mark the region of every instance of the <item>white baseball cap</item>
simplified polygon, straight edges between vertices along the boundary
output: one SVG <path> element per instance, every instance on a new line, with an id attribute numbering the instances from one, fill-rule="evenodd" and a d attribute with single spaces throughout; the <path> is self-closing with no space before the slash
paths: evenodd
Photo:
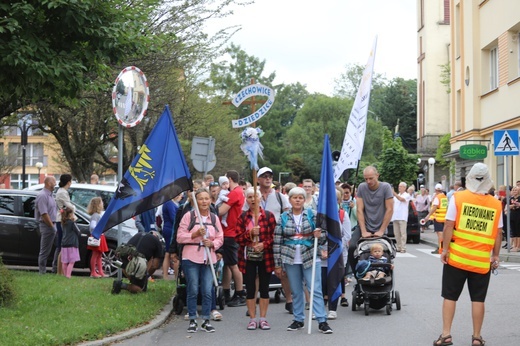
<path id="1" fill-rule="evenodd" d="M 269 172 L 270 173 L 272 174 L 273 173 L 271 169 L 268 167 L 263 167 L 259 169 L 257 173 L 257 177 L 259 177 L 265 173 Z"/>
<path id="2" fill-rule="evenodd" d="M 443 188 L 442 184 L 438 183 L 435 185 L 435 190 L 443 190 Z"/>

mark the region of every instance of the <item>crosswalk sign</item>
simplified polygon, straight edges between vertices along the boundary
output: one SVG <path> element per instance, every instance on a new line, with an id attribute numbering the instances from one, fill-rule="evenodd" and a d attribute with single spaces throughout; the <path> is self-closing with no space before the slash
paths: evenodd
<path id="1" fill-rule="evenodd" d="M 502 156 L 519 155 L 519 130 L 494 130 L 494 152 L 495 156 Z"/>

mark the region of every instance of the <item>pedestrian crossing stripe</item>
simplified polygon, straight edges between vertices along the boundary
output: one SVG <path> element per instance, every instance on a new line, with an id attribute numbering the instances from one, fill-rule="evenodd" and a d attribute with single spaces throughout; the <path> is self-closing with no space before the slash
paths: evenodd
<path id="1" fill-rule="evenodd" d="M 494 145 L 495 149 L 494 152 L 496 156 L 517 155 L 520 153 L 519 148 L 519 139 L 518 130 L 495 130 L 494 133 Z"/>

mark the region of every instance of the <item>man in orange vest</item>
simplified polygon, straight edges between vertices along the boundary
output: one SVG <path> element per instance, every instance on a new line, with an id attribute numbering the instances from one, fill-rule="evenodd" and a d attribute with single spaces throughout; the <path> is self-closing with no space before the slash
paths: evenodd
<path id="1" fill-rule="evenodd" d="M 441 256 L 441 262 L 444 263 L 442 282 L 443 312 L 443 332 L 433 344 L 438 345 L 452 345 L 451 328 L 457 301 L 467 280 L 468 289 L 472 303 L 472 312 L 473 326 L 472 345 L 485 345 L 481 335 L 481 328 L 484 320 L 485 302 L 490 279 L 491 270 L 498 267 L 503 225 L 501 202 L 486 193 L 493 185 L 486 165 L 478 163 L 471 168 L 466 181 L 466 190 L 454 193 L 449 203 L 444 230 L 444 246 Z"/>
<path id="2" fill-rule="evenodd" d="M 427 216 L 420 223 L 425 224 L 430 218 L 434 220 L 434 231 L 437 235 L 438 239 L 438 248 L 431 252 L 433 254 L 439 253 L 442 248 L 443 231 L 445 222 L 445 217 L 448 205 L 448 199 L 444 193 L 442 185 L 438 183 L 435 186 L 435 195 L 431 204 L 431 209 Z"/>

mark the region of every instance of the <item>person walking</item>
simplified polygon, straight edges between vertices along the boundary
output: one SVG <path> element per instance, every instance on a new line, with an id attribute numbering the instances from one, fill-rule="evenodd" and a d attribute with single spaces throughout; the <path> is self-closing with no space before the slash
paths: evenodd
<path id="1" fill-rule="evenodd" d="M 407 226 L 409 210 L 409 205 L 411 198 L 412 198 L 408 192 L 406 192 L 407 184 L 404 182 L 400 182 L 398 188 L 398 194 L 393 190 L 394 200 L 394 204 L 392 217 L 394 234 L 396 241 L 397 252 L 406 253 L 407 233 Z"/>
<path id="2" fill-rule="evenodd" d="M 420 193 L 416 196 L 414 201 L 415 205 L 418 215 L 419 220 L 425 219 L 427 222 L 427 219 L 425 218 L 428 214 L 430 207 L 430 197 L 427 192 L 424 186 L 425 185 L 420 185 Z M 426 221 L 425 224 L 421 224 L 420 228 L 422 233 L 426 230 L 427 226 Z"/>
<path id="3" fill-rule="evenodd" d="M 356 272 L 355 268 L 357 263 L 354 257 L 354 252 L 357 246 L 357 242 L 361 237 L 366 238 L 375 236 L 380 237 L 385 234 L 389 223 L 393 214 L 393 191 L 391 185 L 385 182 L 379 182 L 379 174 L 377 170 L 374 166 L 367 166 L 363 172 L 364 182 L 360 184 L 357 190 L 356 199 L 358 226 L 352 233 L 352 237 L 349 244 L 348 259 L 352 272 Z"/>
<path id="4" fill-rule="evenodd" d="M 35 218 L 38 223 L 39 221 L 40 239 L 40 249 L 38 258 L 39 274 L 46 274 L 46 268 L 47 260 L 50 254 L 57 230 L 56 229 L 56 220 L 58 211 L 56 203 L 52 195 L 56 184 L 56 179 L 52 176 L 47 176 L 44 181 L 44 187 L 38 194 L 35 200 Z"/>
<path id="5" fill-rule="evenodd" d="M 476 163 L 471 169 L 466 178 L 466 190 L 455 193 L 450 200 L 446 216 L 443 239 L 445 245 L 442 251 L 440 259 L 443 264 L 442 285 L 442 295 L 443 299 L 442 314 L 443 326 L 441 335 L 434 341 L 432 345 L 453 345 L 451 329 L 458 299 L 467 280 L 469 294 L 471 298 L 473 330 L 471 341 L 471 346 L 483 346 L 485 342 L 481 334 L 485 309 L 485 300 L 489 284 L 491 269 L 498 268 L 503 222 L 500 202 L 486 193 L 493 185 L 486 165 L 482 163 Z"/>
<path id="6" fill-rule="evenodd" d="M 272 248 L 274 233 L 276 222 L 274 215 L 268 211 L 264 211 L 260 206 L 260 192 L 251 187 L 246 190 L 246 201 L 249 208 L 238 218 L 237 225 L 237 243 L 241 246 L 238 255 L 238 263 L 240 271 L 244 274 L 244 279 L 247 293 L 246 302 L 250 318 L 247 329 L 252 330 L 259 328 L 263 330 L 268 330 L 271 328 L 266 318 L 269 302 L 269 284 L 271 275 L 274 269 L 273 249 Z M 259 310 L 260 317 L 258 321 L 256 319 L 256 280 L 258 276 L 258 286 L 260 294 L 259 305 Z M 258 205 L 258 214 L 257 224 L 255 225 L 255 216 L 254 209 Z"/>
<path id="7" fill-rule="evenodd" d="M 435 185 L 435 194 L 433 200 L 431 204 L 431 208 L 429 212 L 423 220 L 421 220 L 421 223 L 426 223 L 428 219 L 433 219 L 434 225 L 434 231 L 437 235 L 438 241 L 438 247 L 432 251 L 432 255 L 433 254 L 439 253 L 440 249 L 442 249 L 443 231 L 444 227 L 445 219 L 448 203 L 448 199 L 442 190 L 444 188 L 439 183 Z"/>

